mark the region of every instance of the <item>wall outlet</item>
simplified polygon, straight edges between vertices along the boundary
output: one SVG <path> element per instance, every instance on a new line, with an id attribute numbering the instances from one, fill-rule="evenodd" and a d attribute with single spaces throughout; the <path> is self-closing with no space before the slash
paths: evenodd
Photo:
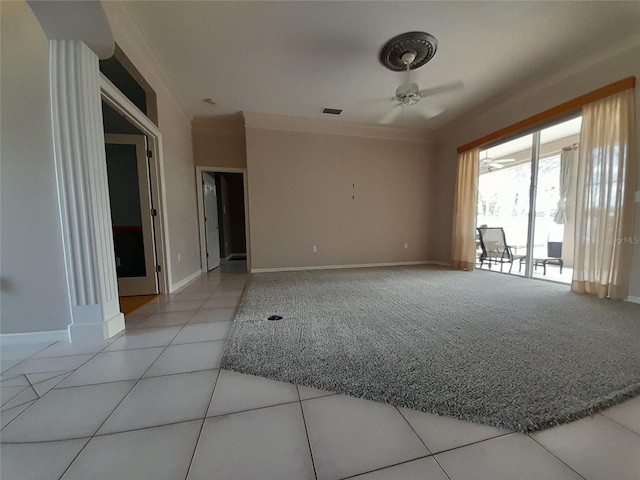
<path id="1" fill-rule="evenodd" d="M 408 248 L 408 243 L 404 243 L 404 249 L 407 250 Z"/>
<path id="2" fill-rule="evenodd" d="M 636 203 L 640 203 L 640 191 L 636 191 L 635 194 L 635 201 Z"/>
<path id="3" fill-rule="evenodd" d="M 177 257 L 178 262 L 181 262 L 181 253 L 179 253 L 178 252 Z"/>
<path id="4" fill-rule="evenodd" d="M 314 253 L 317 252 L 317 247 L 318 246 L 314 245 L 312 246 L 312 250 Z"/>

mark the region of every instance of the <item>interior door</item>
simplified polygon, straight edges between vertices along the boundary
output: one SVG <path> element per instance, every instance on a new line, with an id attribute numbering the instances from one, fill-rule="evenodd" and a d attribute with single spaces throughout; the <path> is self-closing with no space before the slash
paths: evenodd
<path id="1" fill-rule="evenodd" d="M 105 134 L 105 146 L 115 253 L 119 292 L 119 296 L 149 295 L 158 293 L 158 276 L 156 270 L 156 259 L 152 204 L 152 197 L 150 187 L 146 137 L 142 135 Z"/>
<path id="2" fill-rule="evenodd" d="M 210 271 L 216 268 L 220 265 L 220 251 L 219 224 L 217 202 L 217 195 L 215 181 L 213 177 L 205 172 L 203 172 L 203 189 L 204 203 L 205 229 L 207 260 L 207 270 Z"/>

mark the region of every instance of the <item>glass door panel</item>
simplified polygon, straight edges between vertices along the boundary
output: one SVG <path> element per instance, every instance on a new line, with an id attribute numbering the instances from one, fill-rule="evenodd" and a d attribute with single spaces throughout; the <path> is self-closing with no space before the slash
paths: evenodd
<path id="1" fill-rule="evenodd" d="M 504 229 L 504 239 L 511 253 L 513 262 L 505 265 L 504 258 L 497 260 L 482 261 L 482 268 L 488 268 L 519 275 L 525 274 L 525 266 L 519 257 L 526 254 L 529 211 L 529 201 L 531 178 L 532 135 L 526 135 L 480 152 L 480 164 L 478 190 L 477 226 L 497 227 Z M 479 257 L 483 247 L 479 244 Z"/>
<path id="2" fill-rule="evenodd" d="M 535 217 L 533 263 L 532 277 L 542 278 L 570 283 L 572 275 L 573 255 L 573 240 L 575 220 L 575 190 L 574 185 L 577 172 L 577 149 L 581 124 L 581 116 L 540 130 L 540 150 L 537 173 L 537 192 L 535 206 Z"/>

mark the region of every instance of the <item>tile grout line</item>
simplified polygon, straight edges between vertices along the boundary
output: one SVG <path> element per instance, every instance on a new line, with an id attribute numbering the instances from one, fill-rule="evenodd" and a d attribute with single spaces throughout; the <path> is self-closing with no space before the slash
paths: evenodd
<path id="1" fill-rule="evenodd" d="M 108 436 L 134 432 L 156 428 L 163 427 L 204 420 L 208 418 L 217 418 L 215 417 L 207 417 L 205 416 L 166 423 L 141 427 L 101 434 L 95 434 L 91 436 L 84 436 L 49 440 L 27 441 L 18 441 L 0 442 L 3 445 L 24 445 L 46 443 L 52 443 L 76 440 L 99 438 Z"/>
<path id="2" fill-rule="evenodd" d="M 221 370 L 222 369 L 218 368 L 218 372 L 211 394 L 209 402 L 204 413 L 204 417 L 195 443 L 187 471 L 186 470 L 185 480 L 187 480 L 189 473 L 191 469 L 197 448 L 201 438 L 205 423 L 207 418 L 207 414 L 214 396 L 216 388 L 220 378 Z"/>
<path id="3" fill-rule="evenodd" d="M 83 387 L 85 386 L 104 385 L 123 382 L 128 381 L 134 381 L 134 379 L 130 379 L 128 380 L 116 380 L 104 382 L 88 384 L 84 385 L 77 385 L 62 387 L 54 387 L 55 390 L 60 390 Z M 169 376 L 204 372 L 205 371 L 216 370 L 219 368 L 207 368 L 203 369 L 183 372 L 171 373 L 146 377 L 146 379 L 159 378 Z M 160 348 L 158 347 L 152 347 L 155 348 Z"/>
<path id="4" fill-rule="evenodd" d="M 552 456 L 572 471 L 577 475 L 584 480 L 586 480 L 587 479 L 572 467 L 543 445 L 534 438 L 529 434 L 525 434 L 527 437 L 534 441 L 534 443 L 541 447 L 541 448 Z"/>
<path id="5" fill-rule="evenodd" d="M 17 363 L 6 370 L 1 372 L 0 371 L 0 375 L 4 375 L 8 372 L 22 363 L 27 360 L 30 359 L 41 352 L 59 342 L 54 342 L 50 344 L 49 344 L 38 351 L 28 356 L 21 360 Z"/>
<path id="6" fill-rule="evenodd" d="M 405 417 L 397 406 L 395 406 L 395 410 L 396 409 L 400 415 L 413 431 L 420 440 L 427 450 L 433 460 L 437 464 L 448 479 L 451 480 L 451 478 L 447 472 L 440 463 L 436 457 L 436 453 L 431 453 L 431 451 L 420 435 L 415 430 L 407 418 Z M 468 445 L 473 445 L 472 443 L 465 445 L 460 446 L 462 447 L 456 447 L 459 448 L 465 447 Z M 480 440 L 480 442 L 474 442 L 479 443 L 484 440 Z M 497 438 L 496 436 L 491 438 Z M 444 452 L 438 452 L 439 454 Z M 454 448 L 450 450 L 455 450 Z M 443 451 L 448 451 L 447 449 Z M 421 458 L 426 458 L 425 456 Z"/>
<path id="7" fill-rule="evenodd" d="M 117 409 L 128 396 L 131 392 L 138 384 L 144 377 L 144 376 L 160 357 L 164 352 L 168 348 L 169 344 L 167 344 L 156 358 L 146 370 L 142 374 L 135 382 L 127 393 L 115 407 L 112 411 L 89 438 L 89 440 L 82 448 L 74 458 L 67 466 L 63 473 L 59 478 L 63 478 L 66 473 L 79 456 L 84 450 L 87 446 L 97 435 L 97 433 L 112 416 Z M 182 327 L 171 340 L 172 342 L 178 334 L 182 331 Z M 126 333 L 126 325 L 125 327 L 125 335 Z M 129 380 L 121 380 L 124 381 L 131 381 Z"/>
<path id="8" fill-rule="evenodd" d="M 16 418 L 27 409 L 40 398 L 39 396 L 39 398 L 27 401 L 18 405 L 4 409 L 0 414 L 6 412 L 15 408 L 18 408 L 28 404 L 31 404 L 24 408 L 22 412 L 21 412 L 12 420 L 7 423 L 3 429 L 11 423 Z M 2 442 L 0 441 L 0 443 L 4 443 Z"/>
<path id="9" fill-rule="evenodd" d="M 303 422 L 304 427 L 307 440 L 314 473 L 315 480 L 318 478 L 316 469 L 314 456 L 309 437 L 308 428 L 306 422 L 306 418 L 304 412 L 304 410 L 300 393 L 299 386 L 295 385 L 298 398 L 298 403 L 302 414 Z"/>
<path id="10" fill-rule="evenodd" d="M 87 441 L 70 462 L 62 473 L 58 478 L 58 480 L 60 480 L 63 478 L 70 467 L 76 460 L 78 457 L 86 447 L 93 437 L 82 437 L 82 439 L 86 439 Z M 80 440 L 78 439 L 72 439 L 75 440 Z"/>
<path id="11" fill-rule="evenodd" d="M 362 475 L 366 475 L 370 473 L 376 472 L 390 468 L 391 468 L 427 458 L 433 457 L 433 455 L 427 455 L 418 457 L 390 465 L 359 473 L 345 477 L 340 477 L 340 480 L 345 480 L 356 479 Z M 443 471 L 448 478 L 451 478 L 447 474 Z"/>
<path id="12" fill-rule="evenodd" d="M 489 441 L 504 437 L 510 435 L 518 433 L 522 433 L 523 432 L 509 431 L 509 432 L 497 435 L 496 436 L 472 442 L 459 446 L 446 449 L 433 454 L 434 457 L 443 453 L 447 453 L 452 451 L 461 449 L 470 446 Z"/>
<path id="13" fill-rule="evenodd" d="M 86 443 L 82 447 L 67 466 L 60 476 L 58 480 L 62 479 L 70 467 L 86 447 L 94 436 L 93 434 L 91 437 L 82 437 L 82 439 L 87 439 Z M 98 352 L 68 375 L 65 379 L 72 375 L 80 368 L 88 362 L 104 351 L 104 349 L 111 345 L 111 344 L 118 339 L 115 339 Z M 26 411 L 31 407 L 27 407 Z M 119 335 L 118 338 L 119 338 L 123 335 Z M 34 400 L 33 404 L 37 403 Z M 60 383 L 65 380 L 63 379 L 59 384 Z M 21 415 L 17 415 L 19 416 L 15 418 L 17 418 Z M 97 429 L 101 428 L 102 424 L 101 426 Z M 31 442 L 34 443 L 36 442 Z"/>
<path id="14" fill-rule="evenodd" d="M 429 448 L 423 440 L 418 434 L 410 423 L 402 413 L 397 406 L 394 405 L 395 410 L 397 411 L 402 418 L 407 424 L 422 444 L 423 444 L 427 451 L 429 455 L 427 456 L 432 456 L 431 450 Z"/>
<path id="15" fill-rule="evenodd" d="M 271 405 L 264 406 L 258 407 L 237 411 L 228 412 L 228 413 L 206 416 L 206 418 L 218 418 L 226 416 L 249 412 L 259 410 L 265 409 L 277 406 L 288 405 L 299 402 L 299 400 L 294 400 L 292 401 L 278 403 Z M 229 370 L 224 370 L 227 371 Z"/>
<path id="16" fill-rule="evenodd" d="M 441 469 L 445 475 L 449 480 L 451 480 L 451 478 L 446 471 L 438 461 L 435 455 L 432 455 L 433 460 L 436 462 L 436 463 Z"/>
<path id="17" fill-rule="evenodd" d="M 418 434 L 408 420 L 402 413 L 397 406 L 394 406 L 398 412 L 406 422 L 423 444 L 429 453 L 431 457 L 436 463 L 448 479 L 450 480 L 452 479 L 435 457 L 435 453 L 434 455 L 426 444 Z M 425 458 L 427 457 L 422 457 Z"/>
<path id="18" fill-rule="evenodd" d="M 51 389 L 42 396 L 38 395 L 37 391 L 32 387 L 30 380 L 26 376 L 27 374 L 22 374 L 28 382 L 38 398 L 33 400 L 31 404 L 27 407 L 14 418 L 3 427 L 0 431 L 3 430 L 32 407 L 36 402 L 47 395 L 50 391 L 55 389 L 55 387 Z M 75 369 L 71 369 L 71 373 L 57 384 L 56 386 L 74 373 L 88 362 L 95 358 L 99 354 L 113 342 L 111 342 L 102 349 L 94 354 L 84 362 Z M 34 373 L 49 373 L 47 372 L 31 372 Z M 42 357 L 45 358 L 59 358 L 57 357 Z M 54 342 L 54 344 L 49 345 L 48 348 L 58 342 Z M 40 353 L 41 352 L 36 352 L 36 354 Z M 85 355 L 91 355 L 89 354 L 82 354 Z"/>
<path id="19" fill-rule="evenodd" d="M 590 416 L 599 415 L 600 415 L 620 426 L 633 433 L 638 436 L 640 436 L 640 433 L 625 425 L 616 420 L 609 417 L 603 413 L 601 412 L 597 412 L 595 413 Z M 585 417 L 588 418 L 590 417 Z"/>
<path id="20" fill-rule="evenodd" d="M 519 432 L 509 432 L 486 439 L 473 442 L 434 453 L 431 453 L 429 449 L 410 424 L 409 425 L 426 448 L 429 453 L 428 455 L 423 456 L 412 459 L 365 472 L 363 472 L 341 479 L 342 480 L 352 479 L 358 476 L 396 466 L 431 457 L 439 466 L 447 478 L 451 478 L 435 457 L 440 454 L 467 447 L 473 445 L 492 440 L 516 433 L 521 433 Z M 409 423 L 401 412 L 398 409 L 398 411 L 406 422 Z M 398 407 L 393 406 L 397 409 Z"/>

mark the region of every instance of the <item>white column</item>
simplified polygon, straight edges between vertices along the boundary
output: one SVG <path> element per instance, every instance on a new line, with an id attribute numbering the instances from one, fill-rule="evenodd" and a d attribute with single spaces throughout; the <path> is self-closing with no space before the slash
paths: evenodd
<path id="1" fill-rule="evenodd" d="M 124 329 L 124 315 L 120 313 L 107 176 L 99 80 L 98 58 L 83 42 L 76 40 L 51 40 L 50 45 L 50 71 L 54 148 L 62 224 L 66 267 L 70 296 L 72 323 L 69 327 L 71 341 L 98 341 L 110 337 Z"/>

